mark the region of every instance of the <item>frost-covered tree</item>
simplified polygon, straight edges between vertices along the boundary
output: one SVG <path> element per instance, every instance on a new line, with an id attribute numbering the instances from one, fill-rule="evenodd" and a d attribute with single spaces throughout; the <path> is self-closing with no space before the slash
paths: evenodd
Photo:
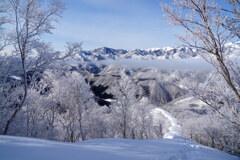
<path id="1" fill-rule="evenodd" d="M 39 0 L 28 0 L 24 1 L 16 0 L 7 0 L 6 3 L 10 14 L 11 24 L 8 28 L 12 28 L 10 35 L 14 50 L 13 51 L 14 56 L 20 59 L 21 66 L 17 69 L 22 82 L 22 93 L 18 97 L 19 103 L 13 107 L 11 111 L 8 111 L 12 114 L 7 121 L 2 134 L 7 134 L 9 127 L 14 120 L 17 114 L 22 108 L 27 97 L 29 87 L 36 77 L 36 75 L 42 72 L 53 62 L 64 59 L 77 53 L 78 54 L 81 48 L 81 44 L 77 43 L 67 43 L 67 50 L 64 52 L 57 52 L 52 48 L 51 43 L 44 42 L 40 37 L 45 34 L 50 34 L 54 27 L 54 23 L 61 14 L 64 8 L 63 3 L 59 0 L 55 0 L 44 3 Z"/>
<path id="2" fill-rule="evenodd" d="M 0 128 L 0 132 L 2 135 L 5 125 L 6 127 L 7 120 L 10 119 L 11 115 L 11 110 L 13 110 L 19 103 L 19 95 L 21 95 L 23 91 L 22 88 L 22 83 L 20 77 L 19 77 L 15 74 L 16 75 L 12 74 L 16 72 L 18 67 L 20 67 L 18 61 L 19 63 L 19 61 L 9 56 L 0 56 L 0 119 L 1 123 Z"/>
<path id="3" fill-rule="evenodd" d="M 98 106 L 95 101 L 89 85 L 86 83 L 84 78 L 77 72 L 68 72 L 64 73 L 53 76 L 52 81 L 52 87 L 50 96 L 53 100 L 57 102 L 58 106 L 65 112 L 62 116 L 61 120 L 60 120 L 63 126 L 67 136 L 66 141 L 74 142 L 78 140 L 86 140 L 89 131 L 90 125 L 90 119 L 91 111 Z"/>
<path id="4" fill-rule="evenodd" d="M 50 33 L 53 28 L 53 23 L 55 20 L 56 16 L 59 16 L 63 9 L 63 4 L 58 1 L 52 1 L 48 6 L 44 7 L 42 6 L 40 1 L 36 0 L 29 0 L 25 1 L 15 0 L 7 0 L 7 4 L 9 8 L 9 12 L 11 13 L 11 23 L 14 29 L 11 33 L 11 38 L 14 45 L 15 50 L 14 51 L 17 56 L 21 58 L 21 65 L 23 85 L 24 89 L 20 104 L 16 107 L 11 117 L 7 122 L 6 126 L 2 134 L 7 134 L 8 129 L 10 124 L 13 120 L 16 115 L 22 107 L 27 96 L 28 88 L 28 79 L 26 61 L 29 55 L 33 54 L 34 46 L 40 45 L 40 36 L 47 33 Z M 45 47 L 44 45 L 40 47 Z"/>
<path id="5" fill-rule="evenodd" d="M 213 112 L 208 114 L 197 117 L 196 116 L 187 119 L 182 126 L 183 130 L 183 135 L 188 138 L 190 138 L 193 140 L 210 147 L 219 149 L 232 154 L 238 155 L 240 154 L 239 149 L 238 147 L 240 142 L 239 139 L 239 135 L 240 131 L 230 125 L 229 124 L 226 120 L 219 116 L 219 114 Z"/>
<path id="6" fill-rule="evenodd" d="M 137 101 L 136 96 L 136 85 L 131 78 L 127 75 L 126 76 L 125 70 L 122 70 L 120 76 L 121 76 L 119 80 L 118 80 L 114 90 L 115 90 L 114 97 L 116 100 L 111 106 L 114 117 L 114 119 L 115 119 L 123 138 L 128 138 L 129 129 L 130 125 L 129 127 L 131 121 L 132 107 Z"/>
<path id="7" fill-rule="evenodd" d="M 239 115 L 240 117 L 239 108 L 239 101 L 235 96 L 235 95 L 229 87 L 225 82 L 221 75 L 215 73 L 211 73 L 204 83 L 197 83 L 199 84 L 193 83 L 189 83 L 188 86 L 190 89 L 191 93 L 199 99 L 206 103 L 206 104 L 212 108 L 225 119 L 233 125 L 238 128 L 239 128 L 240 122 Z"/>
<path id="8" fill-rule="evenodd" d="M 181 26 L 186 30 L 187 34 L 186 36 L 178 36 L 186 45 L 199 49 L 199 55 L 215 67 L 218 73 L 222 78 L 230 89 L 234 96 L 236 100 L 230 99 L 226 101 L 232 101 L 236 102 L 240 100 L 240 92 L 239 73 L 240 73 L 238 60 L 230 58 L 233 53 L 233 49 L 227 46 L 226 47 L 226 43 L 235 38 L 239 39 L 238 33 L 234 31 L 236 29 L 238 32 L 239 24 L 239 1 L 227 1 L 234 6 L 233 7 L 232 10 L 227 10 L 227 14 L 225 9 L 214 1 L 212 0 L 173 0 L 171 5 L 162 5 L 164 11 L 166 16 L 173 25 Z M 232 106 L 225 102 L 218 101 L 225 95 L 219 96 L 216 90 L 211 90 L 212 94 L 207 95 L 212 97 L 210 106 L 211 106 L 215 109 L 219 108 L 219 103 L 224 103 L 224 107 L 228 108 L 228 112 L 221 113 L 226 119 L 230 120 L 230 122 L 240 128 L 239 113 L 239 106 L 237 105 Z M 233 110 L 234 114 L 230 114 L 235 117 L 239 121 L 232 121 L 228 114 L 232 112 Z M 220 85 L 216 87 L 224 90 L 225 86 L 220 83 L 215 83 Z M 229 24 L 230 19 L 234 19 L 234 26 Z M 233 29 L 225 26 L 232 26 L 235 28 Z M 218 78 L 214 81 L 218 82 Z M 203 93 L 198 91 L 195 93 Z"/>
<path id="9" fill-rule="evenodd" d="M 233 35 L 236 35 L 239 39 L 240 37 L 240 1 L 238 0 L 225 0 L 231 5 L 231 9 L 222 8 L 222 10 L 226 12 L 226 13 L 230 13 L 227 18 L 225 23 L 223 25 L 227 30 L 231 31 Z"/>
<path id="10" fill-rule="evenodd" d="M 94 121 L 100 112 L 97 113 L 98 109 L 97 104 L 91 91 L 89 86 L 81 74 L 75 71 L 74 72 L 59 70 L 45 70 L 40 80 L 35 82 L 28 90 L 29 93 L 24 104 L 24 105 L 15 118 L 15 122 L 11 124 L 8 134 L 50 139 L 73 142 L 81 140 L 85 140 L 91 138 L 91 135 L 98 134 L 98 132 L 94 133 L 92 124 L 96 124 Z M 6 120 L 1 117 L 3 122 Z M 96 113 L 92 111 L 96 109 Z"/>
<path id="11" fill-rule="evenodd" d="M 100 138 L 109 138 L 116 137 L 116 132 L 115 127 L 113 121 L 113 117 L 110 113 L 110 108 L 106 106 L 102 106 L 101 108 L 99 105 L 99 107 L 92 110 L 90 116 L 89 114 L 90 122 L 88 130 L 88 134 L 87 139 Z"/>
<path id="12" fill-rule="evenodd" d="M 154 126 L 157 125 L 153 123 L 153 121 L 151 113 L 151 107 L 147 105 L 150 105 L 142 102 L 141 102 L 134 104 L 131 108 L 131 120 L 129 130 L 130 128 L 129 135 L 130 135 L 129 138 L 136 139 L 152 139 L 157 137 L 154 137 L 154 133 L 156 133 L 154 130 Z M 158 138 L 162 136 L 163 135 L 158 135 L 157 134 Z"/>

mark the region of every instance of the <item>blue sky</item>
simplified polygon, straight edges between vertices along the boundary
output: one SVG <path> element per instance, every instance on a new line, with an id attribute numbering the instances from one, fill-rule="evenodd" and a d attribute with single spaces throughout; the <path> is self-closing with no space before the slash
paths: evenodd
<path id="1" fill-rule="evenodd" d="M 48 35 L 47 39 L 52 42 L 56 49 L 63 49 L 66 41 L 83 42 L 82 49 L 87 50 L 102 47 L 106 47 L 126 49 L 133 49 L 138 48 L 142 49 L 151 48 L 156 48 L 168 46 L 178 46 L 181 44 L 175 36 L 177 34 L 182 32 L 181 28 L 169 25 L 167 21 L 164 18 L 160 7 L 160 3 L 167 3 L 171 0 L 63 0 L 66 6 L 66 8 L 61 19 L 59 20 L 59 24 L 55 25 L 56 29 L 54 30 L 52 35 Z"/>

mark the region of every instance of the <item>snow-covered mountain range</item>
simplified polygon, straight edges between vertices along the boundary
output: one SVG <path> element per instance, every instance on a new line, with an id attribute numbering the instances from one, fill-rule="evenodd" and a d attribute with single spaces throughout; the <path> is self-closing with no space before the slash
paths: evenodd
<path id="1" fill-rule="evenodd" d="M 173 48 L 169 47 L 160 48 L 142 49 L 126 50 L 120 49 L 116 49 L 105 47 L 101 47 L 103 48 L 98 48 L 93 50 L 87 51 L 82 51 L 79 58 L 85 61 L 103 60 L 110 59 L 116 60 L 117 59 L 126 59 L 130 58 L 139 59 L 183 59 L 187 58 L 196 57 L 197 55 L 197 50 L 192 48 L 186 47 Z"/>
<path id="2" fill-rule="evenodd" d="M 126 50 L 122 49 L 115 49 L 106 47 L 98 48 L 93 50 L 89 50 L 89 51 L 84 50 L 79 54 L 77 58 L 86 61 L 90 61 L 103 60 L 110 59 L 114 60 L 121 59 L 131 59 L 129 58 L 138 59 L 184 59 L 197 57 L 197 53 L 201 51 L 194 48 L 181 46 L 181 47 L 174 48 L 170 47 L 159 48 L 141 49 Z M 226 44 L 227 47 L 239 50 L 240 46 L 240 42 L 231 42 Z"/>

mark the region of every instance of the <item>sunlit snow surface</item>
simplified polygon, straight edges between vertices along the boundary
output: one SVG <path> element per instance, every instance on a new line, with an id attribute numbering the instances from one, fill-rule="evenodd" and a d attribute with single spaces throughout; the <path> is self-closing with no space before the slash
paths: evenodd
<path id="1" fill-rule="evenodd" d="M 217 150 L 206 147 L 185 139 L 178 137 L 172 139 L 150 140 L 138 140 L 116 139 L 98 139 L 75 143 L 64 143 L 37 139 L 16 137 L 6 136 L 0 136 L 0 159 L 3 160 L 239 160 L 239 158 Z"/>

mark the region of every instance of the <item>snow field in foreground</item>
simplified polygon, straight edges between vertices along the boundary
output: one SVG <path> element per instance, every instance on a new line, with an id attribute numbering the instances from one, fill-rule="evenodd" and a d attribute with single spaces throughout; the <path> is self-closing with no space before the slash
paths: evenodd
<path id="1" fill-rule="evenodd" d="M 220 151 L 215 149 L 209 148 L 185 139 L 178 137 L 172 139 L 150 140 L 140 140 L 118 139 L 98 139 L 75 143 L 67 143 L 50 141 L 31 138 L 27 138 L 6 136 L 0 136 L 0 159 L 3 160 L 239 160 L 239 158 Z"/>

